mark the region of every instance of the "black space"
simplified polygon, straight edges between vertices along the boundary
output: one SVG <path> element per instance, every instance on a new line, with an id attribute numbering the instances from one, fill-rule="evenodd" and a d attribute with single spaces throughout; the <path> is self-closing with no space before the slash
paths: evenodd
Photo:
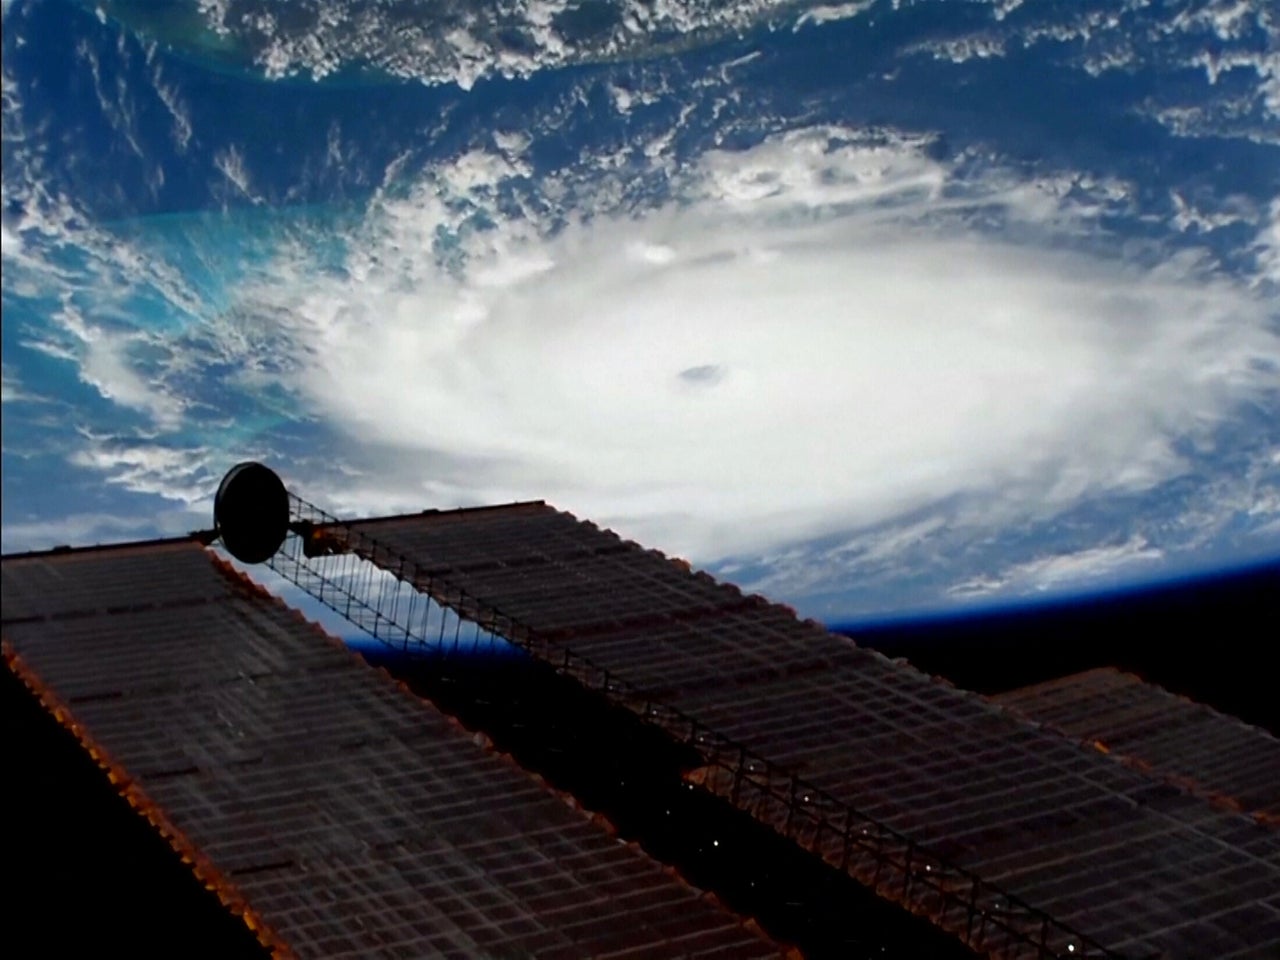
<path id="1" fill-rule="evenodd" d="M 1280 735 L 1280 696 L 1273 662 L 1280 651 L 1280 559 L 1243 570 L 1112 594 L 949 619 L 918 620 L 843 631 L 860 643 L 894 657 L 903 657 L 929 673 L 945 676 L 961 688 L 994 693 L 1102 666 L 1114 666 Z"/>
<path id="2" fill-rule="evenodd" d="M 4 884 L 4 929 L 0 952 L 9 957 L 94 957 L 122 951 L 133 957 L 264 958 L 270 956 L 241 921 L 223 908 L 215 894 L 205 889 L 170 846 L 116 790 L 102 770 L 8 668 L 0 670 L 0 716 L 3 722 L 3 840 L 0 852 Z"/>

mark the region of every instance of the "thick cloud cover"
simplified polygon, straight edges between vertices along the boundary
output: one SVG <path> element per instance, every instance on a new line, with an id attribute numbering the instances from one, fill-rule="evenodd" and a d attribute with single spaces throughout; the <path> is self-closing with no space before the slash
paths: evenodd
<path id="1" fill-rule="evenodd" d="M 522 173 L 519 157 L 466 156 L 413 195 L 376 204 L 341 272 L 325 271 L 304 247 L 291 249 L 270 266 L 271 288 L 243 290 L 245 309 L 279 318 L 278 341 L 294 357 L 287 382 L 316 414 L 429 484 L 435 495 L 474 502 L 540 496 L 615 525 L 634 536 L 703 561 L 770 550 L 814 535 L 877 525 L 963 496 L 969 522 L 992 528 L 1059 512 L 1086 498 L 1152 487 L 1185 470 L 1184 449 L 1207 443 L 1238 406 L 1275 393 L 1280 345 L 1266 300 L 1191 258 L 1126 265 L 1092 229 L 1090 203 L 1068 198 L 1052 183 L 1019 182 L 996 171 L 962 185 L 916 141 L 890 138 L 868 143 L 846 130 L 810 129 L 784 134 L 744 152 L 715 151 L 703 156 L 671 203 L 540 231 L 524 220 L 462 236 L 463 262 L 441 263 L 433 237 L 450 222 L 449 189 L 478 194 Z M 421 500 L 423 488 L 407 481 L 402 501 Z M 353 487 L 346 507 L 369 507 Z M 994 217 L 1003 225 L 999 235 L 979 225 Z"/>

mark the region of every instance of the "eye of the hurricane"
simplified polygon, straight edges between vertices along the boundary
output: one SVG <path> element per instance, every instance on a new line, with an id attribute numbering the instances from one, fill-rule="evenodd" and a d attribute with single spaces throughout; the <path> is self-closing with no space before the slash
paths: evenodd
<path id="1" fill-rule="evenodd" d="M 684 384 L 696 387 L 709 388 L 721 382 L 725 377 L 727 372 L 725 368 L 716 364 L 704 364 L 683 369 L 678 375 L 679 380 Z"/>

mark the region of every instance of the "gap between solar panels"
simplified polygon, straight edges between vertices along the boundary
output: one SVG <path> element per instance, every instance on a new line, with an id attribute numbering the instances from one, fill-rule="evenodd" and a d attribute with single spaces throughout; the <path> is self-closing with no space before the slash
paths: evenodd
<path id="1" fill-rule="evenodd" d="M 275 473 L 258 463 L 240 463 L 226 475 L 215 498 L 215 532 L 229 553 L 247 563 L 262 563 L 379 641 L 407 656 L 442 657 L 516 647 L 696 749 L 703 762 L 687 779 L 745 811 L 830 864 L 951 933 L 971 948 L 995 957 L 1040 960 L 1084 957 L 1129 960 L 1040 910 L 930 851 L 928 847 L 850 806 L 681 711 L 644 694 L 622 678 L 478 598 L 347 521 L 343 521 L 287 490 Z"/>

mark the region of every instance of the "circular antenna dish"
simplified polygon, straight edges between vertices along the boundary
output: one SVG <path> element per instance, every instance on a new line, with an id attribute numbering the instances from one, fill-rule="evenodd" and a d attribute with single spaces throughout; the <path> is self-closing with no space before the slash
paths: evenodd
<path id="1" fill-rule="evenodd" d="M 262 563 L 274 555 L 283 543 L 287 533 L 290 513 L 288 493 L 283 483 L 274 471 L 257 462 L 242 462 L 234 467 L 225 475 L 216 494 L 214 506 L 214 523 L 226 549 L 238 560 L 252 564 Z"/>

